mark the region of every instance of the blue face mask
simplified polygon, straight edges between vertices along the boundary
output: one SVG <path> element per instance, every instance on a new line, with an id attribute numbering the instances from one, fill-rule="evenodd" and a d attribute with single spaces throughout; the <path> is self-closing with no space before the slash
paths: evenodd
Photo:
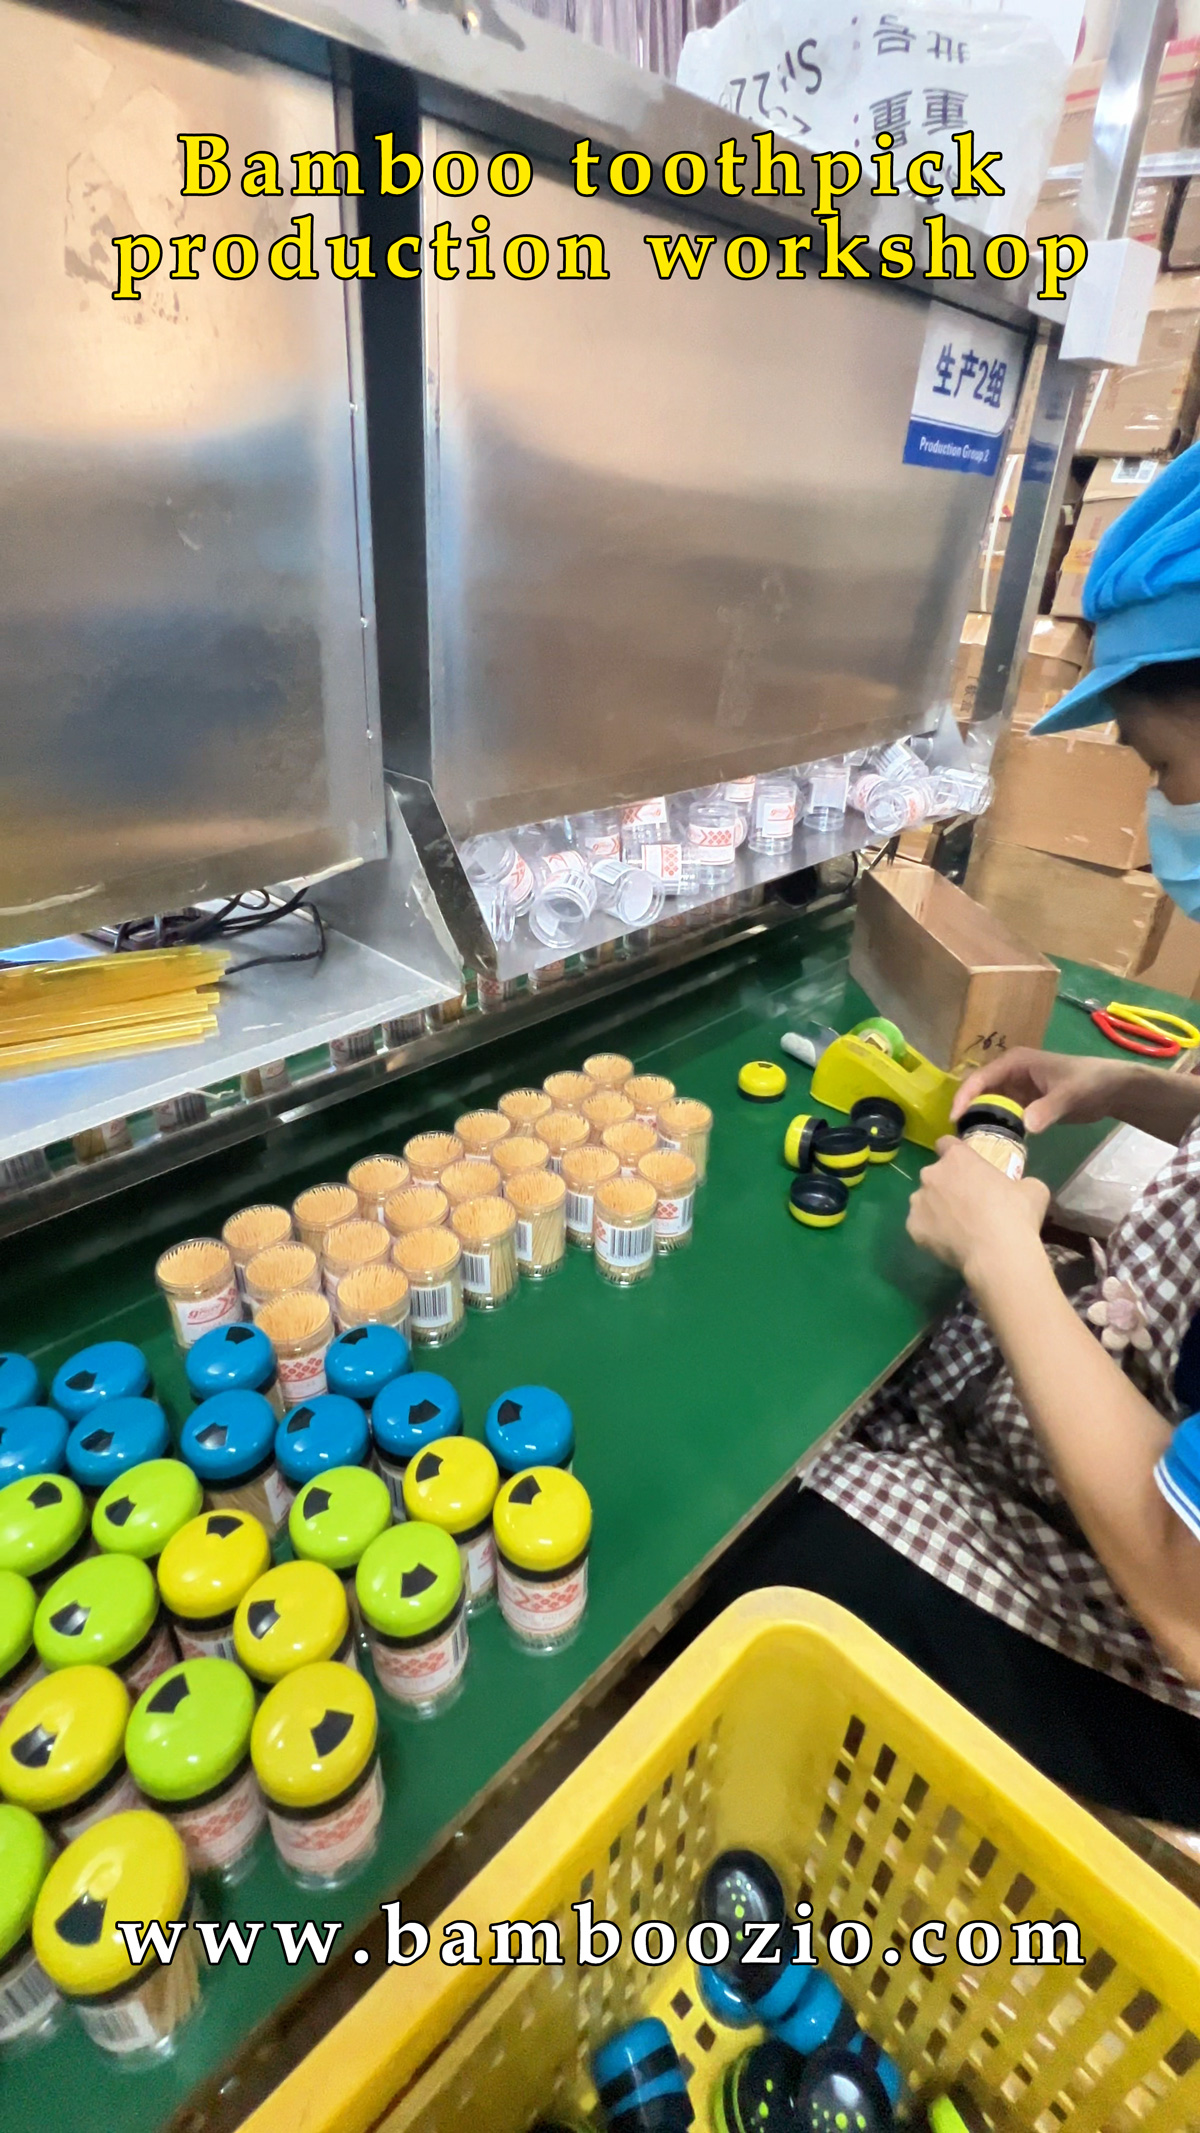
<path id="1" fill-rule="evenodd" d="M 1151 868 L 1160 885 L 1178 907 L 1190 918 L 1200 919 L 1200 802 L 1178 805 L 1170 804 L 1158 788 L 1152 788 L 1147 796 L 1146 815 Z"/>

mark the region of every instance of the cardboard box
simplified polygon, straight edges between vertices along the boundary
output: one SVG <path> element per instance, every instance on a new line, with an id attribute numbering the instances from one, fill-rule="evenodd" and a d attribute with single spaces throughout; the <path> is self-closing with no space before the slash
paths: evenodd
<path id="1" fill-rule="evenodd" d="M 1041 1044 L 1056 994 L 1057 973 L 1047 961 L 1012 938 L 991 914 L 943 877 L 922 866 L 894 865 L 875 869 L 860 880 L 849 970 L 879 1013 L 897 1021 L 911 1044 L 941 1068 L 976 1066 L 998 1049 Z"/>
<path id="2" fill-rule="evenodd" d="M 1048 954 L 1092 965 L 1119 977 L 1135 976 L 1152 963 L 1165 937 L 1171 905 L 1148 872 L 1115 873 L 1022 846 L 999 842 L 986 831 L 977 837 L 967 876 L 967 890 L 993 913 L 1014 937 Z"/>
<path id="3" fill-rule="evenodd" d="M 956 655 L 951 684 L 951 707 L 956 720 L 961 724 L 969 723 L 973 715 L 974 697 L 992 617 L 987 613 L 969 613 L 964 620 L 960 642 Z"/>
<path id="4" fill-rule="evenodd" d="M 1011 722 L 1013 732 L 1025 732 L 1075 684 L 1091 660 L 1091 629 L 1084 623 L 1071 619 L 1040 615 L 1034 623 L 1029 650 L 1021 671 Z"/>
<path id="5" fill-rule="evenodd" d="M 1145 866 L 1148 856 L 1144 816 L 1150 773 L 1136 752 L 1115 740 L 1109 727 L 1091 728 L 1035 739 L 1011 732 L 1003 736 L 993 764 L 996 790 L 988 816 L 988 836 L 1002 843 L 1025 846 L 1122 873 Z"/>
<path id="6" fill-rule="evenodd" d="M 1138 973 L 1139 982 L 1186 999 L 1200 999 L 1200 924 L 1187 917 L 1178 907 L 1171 906 L 1161 943 L 1156 954 Z"/>
<path id="7" fill-rule="evenodd" d="M 1187 180 L 1182 187 L 1167 259 L 1168 269 L 1173 272 L 1200 269 L 1200 180 L 1194 177 Z"/>
<path id="8" fill-rule="evenodd" d="M 1145 153 L 1172 152 L 1196 141 L 1198 62 L 1200 58 L 1200 39 L 1189 37 L 1172 41 L 1164 55 L 1150 115 L 1145 146 Z M 1063 116 L 1050 158 L 1051 168 L 1082 164 L 1087 158 L 1100 85 L 1105 69 L 1105 59 L 1097 58 L 1074 65 L 1069 76 Z"/>
<path id="9" fill-rule="evenodd" d="M 1153 457 L 1101 459 L 1086 487 L 1071 542 L 1059 575 L 1051 610 L 1054 617 L 1083 619 L 1082 595 L 1087 575 L 1102 536 L 1135 498 L 1144 492 L 1162 464 Z"/>
<path id="10" fill-rule="evenodd" d="M 995 603 L 1023 462 L 1023 453 L 1010 453 L 1006 458 L 997 485 L 980 549 L 979 558 L 971 589 L 970 608 L 977 613 L 990 613 Z"/>
<path id="11" fill-rule="evenodd" d="M 1166 228 L 1174 200 L 1175 186 L 1173 180 L 1139 180 L 1135 186 L 1127 230 L 1129 236 L 1162 253 Z M 1080 181 L 1046 179 L 1026 229 L 1026 239 L 1032 249 L 1045 236 L 1076 233 Z"/>
<path id="12" fill-rule="evenodd" d="M 1146 324 L 1138 365 L 1100 372 L 1084 420 L 1077 449 L 1085 454 L 1140 457 L 1170 453 L 1189 440 L 1195 425 L 1200 379 L 1197 352 L 1200 347 L 1200 276 L 1162 276 Z"/>

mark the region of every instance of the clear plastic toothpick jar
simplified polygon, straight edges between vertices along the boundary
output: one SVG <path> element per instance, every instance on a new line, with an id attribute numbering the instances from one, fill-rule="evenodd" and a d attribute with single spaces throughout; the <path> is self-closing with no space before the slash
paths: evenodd
<path id="1" fill-rule="evenodd" d="M 601 1145 L 590 1143 L 565 1152 L 562 1158 L 562 1177 L 567 1189 L 565 1208 L 566 1240 L 578 1249 L 588 1252 L 593 1250 L 594 1210 L 594 1194 L 598 1185 L 617 1176 L 620 1168 L 619 1158 Z"/>
<path id="2" fill-rule="evenodd" d="M 322 1292 L 299 1291 L 281 1296 L 257 1308 L 257 1323 L 270 1339 L 275 1351 L 281 1394 L 285 1403 L 292 1405 L 327 1391 L 324 1359 L 335 1333 L 330 1303 Z"/>
<path id="3" fill-rule="evenodd" d="M 747 844 L 750 851 L 773 858 L 786 857 L 790 852 L 794 837 L 797 797 L 796 785 L 790 777 L 757 778 Z"/>
<path id="4" fill-rule="evenodd" d="M 721 800 L 693 801 L 687 811 L 687 872 L 689 880 L 699 888 L 727 886 L 735 881 L 738 817 L 731 803 Z"/>
<path id="5" fill-rule="evenodd" d="M 469 1640 L 462 1560 L 453 1536 L 435 1524 L 410 1520 L 379 1535 L 367 1548 L 357 1568 L 357 1594 L 375 1674 L 383 1693 L 415 1717 L 431 1717 L 448 1706 L 459 1693 L 468 1656 Z"/>
<path id="6" fill-rule="evenodd" d="M 654 1221 L 657 1199 L 655 1187 L 645 1178 L 628 1178 L 620 1175 L 596 1186 L 594 1198 L 594 1256 L 598 1273 L 614 1286 L 630 1286 L 648 1277 L 654 1268 Z"/>
<path id="7" fill-rule="evenodd" d="M 654 1221 L 656 1250 L 660 1255 L 678 1250 L 690 1243 L 693 1234 L 695 1192 L 697 1177 L 695 1162 L 681 1151 L 660 1148 L 642 1157 L 638 1166 L 640 1175 L 653 1185 L 658 1196 Z"/>
<path id="8" fill-rule="evenodd" d="M 227 1244 L 212 1238 L 194 1238 L 171 1247 L 157 1259 L 154 1279 L 167 1300 L 177 1344 L 184 1351 L 211 1328 L 239 1322 L 245 1313 L 231 1250 Z"/>
<path id="9" fill-rule="evenodd" d="M 847 807 L 849 778 L 846 763 L 838 758 L 815 762 L 808 767 L 808 793 L 803 818 L 804 827 L 820 834 L 829 834 L 841 829 Z"/>
<path id="10" fill-rule="evenodd" d="M 494 1512 L 499 1610 L 512 1635 L 525 1650 L 548 1654 L 565 1648 L 577 1635 L 586 1609 L 592 1514 L 587 1492 L 576 1478 L 556 1465 L 529 1468 L 506 1481 L 498 1494 Z"/>
<path id="11" fill-rule="evenodd" d="M 463 1291 L 462 1250 L 459 1240 L 448 1227 L 423 1227 L 397 1237 L 393 1247 L 393 1259 L 408 1278 L 410 1304 L 409 1335 L 415 1345 L 430 1347 L 444 1345 L 462 1331 L 465 1315 Z"/>

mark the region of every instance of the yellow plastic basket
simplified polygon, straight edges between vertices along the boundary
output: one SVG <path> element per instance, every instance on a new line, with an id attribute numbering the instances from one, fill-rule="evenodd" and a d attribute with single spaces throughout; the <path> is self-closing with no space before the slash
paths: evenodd
<path id="1" fill-rule="evenodd" d="M 958 2083 L 995 2127 L 1061 2133 L 1200 2133 L 1200 1914 L 1135 1855 L 874 1634 L 832 1603 L 775 1589 L 739 1601 L 697 1641 L 462 1893 L 420 1963 L 390 1969 L 248 2122 L 252 2133 L 494 2133 L 522 2133 L 540 2116 L 586 2115 L 594 2106 L 588 2055 L 617 2026 L 651 2011 L 666 2020 L 686 2064 L 700 2128 L 714 2079 L 755 2033 L 725 2029 L 706 2018 L 683 1945 L 700 1877 L 716 1851 L 736 1843 L 764 1850 L 821 1926 L 852 1917 L 870 1924 L 874 1950 L 860 1968 L 831 1970 L 865 2027 L 902 2065 L 910 2090 L 924 2099 Z M 493 1921 L 550 1919 L 560 1927 L 564 1967 L 491 1967 Z M 1014 1921 L 1068 1918 L 1080 1927 L 1084 1967 L 1012 1967 Z M 622 1950 L 602 1969 L 576 1966 L 573 1903 L 585 1898 L 622 1929 Z M 629 1934 L 651 1916 L 676 1928 L 681 1952 L 666 1970 L 645 1967 L 629 1953 Z M 1005 1942 L 991 1967 L 968 1966 L 953 1952 L 956 1930 L 970 1919 L 994 1923 Z M 445 1967 L 436 1954 L 450 1915 L 477 1927 L 481 1967 Z M 908 1944 L 916 1924 L 946 1920 L 946 1963 L 922 1968 Z"/>

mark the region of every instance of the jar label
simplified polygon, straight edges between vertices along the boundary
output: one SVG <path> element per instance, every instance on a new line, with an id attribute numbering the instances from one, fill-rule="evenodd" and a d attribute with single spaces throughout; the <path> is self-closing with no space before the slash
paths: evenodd
<path id="1" fill-rule="evenodd" d="M 689 822 L 687 831 L 689 848 L 694 852 L 702 852 L 708 864 L 734 867 L 736 854 L 735 827 L 733 823 L 711 827 L 706 825 Z"/>
<path id="2" fill-rule="evenodd" d="M 631 805 L 623 806 L 621 810 L 621 824 L 626 827 L 644 826 L 667 827 L 669 819 L 665 796 L 656 796 Z"/>
<path id="3" fill-rule="evenodd" d="M 122 2001 L 105 2005 L 91 2005 L 82 2001 L 75 2002 L 76 2010 L 86 2032 L 100 2048 L 119 2054 L 147 2048 L 159 2044 L 161 2033 L 143 2004 L 140 1993 Z"/>
<path id="4" fill-rule="evenodd" d="M 755 804 L 755 827 L 757 832 L 764 833 L 780 838 L 793 832 L 795 821 L 795 798 L 769 797 L 758 798 Z"/>
<path id="5" fill-rule="evenodd" d="M 159 1622 L 147 1648 L 136 1664 L 123 1671 L 123 1678 L 131 1695 L 134 1699 L 146 1690 L 164 1672 L 176 1663 L 176 1650 L 175 1641 L 168 1623 L 164 1617 Z"/>
<path id="6" fill-rule="evenodd" d="M 411 1323 L 415 1329 L 431 1330 L 448 1325 L 453 1321 L 453 1289 L 450 1281 L 426 1286 L 413 1286 L 410 1290 Z"/>
<path id="7" fill-rule="evenodd" d="M 519 1260 L 528 1262 L 533 1260 L 533 1224 L 531 1220 L 518 1219 L 516 1227 L 516 1252 Z"/>
<path id="8" fill-rule="evenodd" d="M 505 880 L 504 891 L 509 905 L 514 913 L 519 912 L 531 900 L 535 885 L 532 871 L 523 856 L 518 853 L 513 866 Z"/>
<path id="9" fill-rule="evenodd" d="M 57 1829 L 65 1842 L 70 1842 L 96 1824 L 111 1815 L 142 1806 L 144 1802 L 130 1773 L 125 1768 L 116 1784 L 74 1816 L 68 1811 L 55 1818 Z"/>
<path id="10" fill-rule="evenodd" d="M 7 1977 L 0 1981 L 0 2041 L 10 2040 L 45 2021 L 58 2002 L 57 1991 L 30 1949 L 24 1958 Z"/>
<path id="11" fill-rule="evenodd" d="M 368 1635 L 376 1674 L 382 1687 L 399 1700 L 410 1703 L 426 1703 L 447 1691 L 461 1676 L 468 1654 L 468 1631 L 465 1613 L 461 1611 L 451 1629 L 445 1634 L 417 1647 L 401 1648 L 384 1644 Z"/>
<path id="12" fill-rule="evenodd" d="M 609 833 L 596 833 L 587 839 L 584 847 L 587 858 L 593 866 L 597 863 L 620 858 L 621 846 L 620 835 L 616 832 Z"/>
<path id="13" fill-rule="evenodd" d="M 325 1342 L 314 1350 L 295 1356 L 278 1355 L 277 1362 L 279 1381 L 287 1406 L 291 1407 L 318 1396 L 326 1392 L 325 1357 L 329 1343 Z"/>
<path id="14" fill-rule="evenodd" d="M 184 1844 L 193 1872 L 227 1870 L 246 1854 L 266 1820 L 266 1805 L 252 1769 L 247 1769 L 237 1783 L 215 1800 L 197 1808 L 171 1808 L 168 1814 Z"/>
<path id="15" fill-rule="evenodd" d="M 342 1807 L 327 1815 L 295 1820 L 274 1814 L 268 1805 L 268 1817 L 276 1849 L 284 1863 L 300 1873 L 332 1878 L 364 1855 L 373 1843 L 383 1811 L 383 1778 L 377 1762 L 367 1782 Z"/>
<path id="16" fill-rule="evenodd" d="M 597 1214 L 595 1222 L 595 1245 L 597 1254 L 611 1265 L 625 1270 L 645 1266 L 653 1257 L 655 1228 L 654 1221 L 634 1227 L 610 1224 Z"/>
<path id="17" fill-rule="evenodd" d="M 568 1191 L 565 1206 L 566 1227 L 575 1235 L 591 1237 L 594 1217 L 594 1197 L 589 1194 Z"/>
<path id="18" fill-rule="evenodd" d="M 386 1484 L 391 1502 L 394 1521 L 398 1523 L 406 1519 L 407 1515 L 404 1503 L 403 1490 L 404 1469 L 386 1462 L 381 1458 L 379 1462 L 379 1471 Z"/>
<path id="19" fill-rule="evenodd" d="M 673 1238 L 683 1236 L 690 1232 L 693 1222 L 694 1193 L 688 1193 L 677 1198 L 660 1198 L 657 1205 L 655 1220 L 655 1235 L 660 1238 Z"/>
<path id="20" fill-rule="evenodd" d="M 587 878 L 587 868 L 579 854 L 567 849 L 550 854 L 541 861 L 545 885 L 566 883 L 582 887 Z"/>
<path id="21" fill-rule="evenodd" d="M 491 1258 L 488 1252 L 469 1252 L 464 1249 L 462 1256 L 462 1276 L 464 1289 L 471 1294 L 490 1295 L 492 1283 L 491 1276 Z"/>
<path id="22" fill-rule="evenodd" d="M 262 1476 L 263 1489 L 271 1518 L 277 1526 L 281 1526 L 287 1518 L 294 1500 L 294 1492 L 278 1468 L 273 1465 Z"/>
<path id="23" fill-rule="evenodd" d="M 849 791 L 849 805 L 858 812 L 864 811 L 874 790 L 885 782 L 876 771 L 868 771 L 858 776 Z"/>
<path id="24" fill-rule="evenodd" d="M 493 1534 L 490 1527 L 460 1548 L 468 1604 L 492 1591 L 496 1577 L 496 1558 Z"/>
<path id="25" fill-rule="evenodd" d="M 498 1599 L 505 1621 L 520 1635 L 538 1639 L 563 1635 L 576 1626 L 585 1611 L 588 1588 L 587 1559 L 563 1579 L 538 1581 L 523 1579 L 501 1561 L 498 1566 Z"/>
<path id="26" fill-rule="evenodd" d="M 735 806 L 749 808 L 752 804 L 754 795 L 755 779 L 751 777 L 725 782 L 722 788 L 723 797 Z"/>
<path id="27" fill-rule="evenodd" d="M 176 1639 L 183 1659 L 215 1657 L 236 1660 L 236 1649 L 231 1625 L 207 1632 L 201 1624 L 186 1624 L 178 1622 L 175 1629 Z"/>
<path id="28" fill-rule="evenodd" d="M 641 850 L 639 863 L 646 872 L 666 885 L 680 885 L 684 871 L 684 847 L 678 841 L 644 845 Z"/>
<path id="29" fill-rule="evenodd" d="M 241 1294 L 235 1274 L 216 1294 L 196 1299 L 181 1299 L 172 1296 L 168 1299 L 180 1343 L 184 1347 L 190 1347 L 206 1332 L 224 1325 L 240 1323 L 244 1316 Z"/>

